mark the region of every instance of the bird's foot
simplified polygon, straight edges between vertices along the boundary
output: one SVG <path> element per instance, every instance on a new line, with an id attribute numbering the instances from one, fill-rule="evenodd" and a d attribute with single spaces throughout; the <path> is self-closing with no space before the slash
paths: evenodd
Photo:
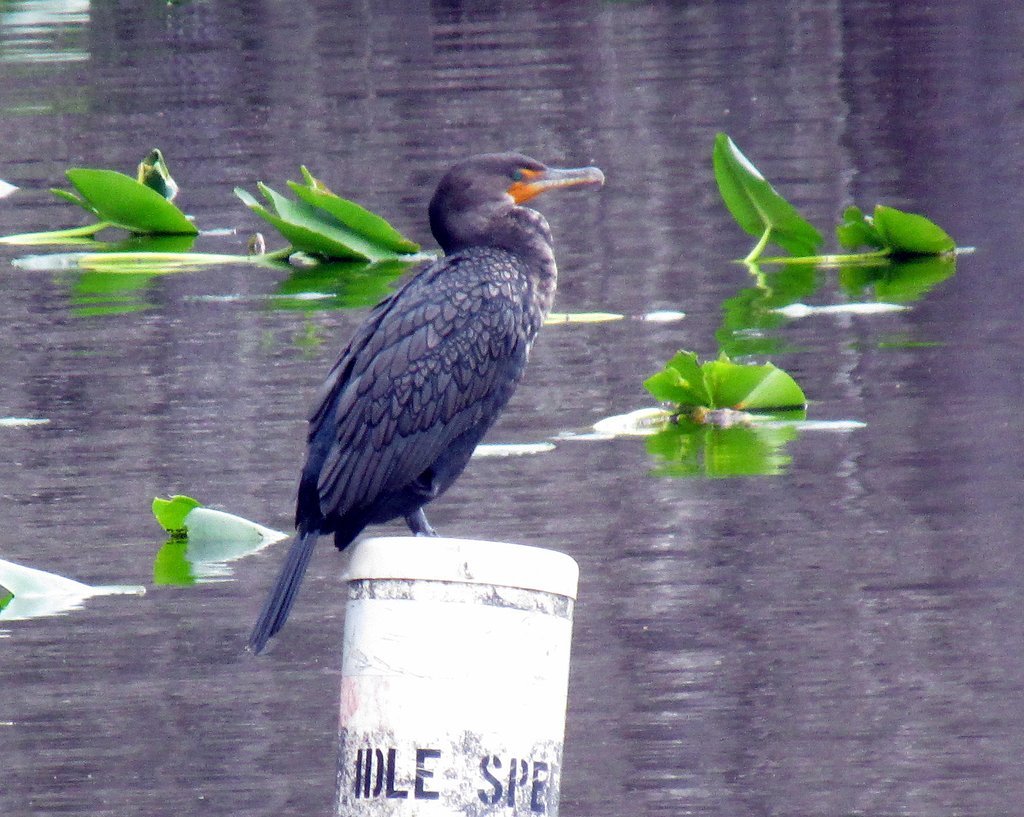
<path id="1" fill-rule="evenodd" d="M 417 536 L 427 536 L 434 537 L 438 536 L 437 532 L 433 529 L 428 520 L 422 507 L 405 517 L 406 522 L 413 534 Z"/>

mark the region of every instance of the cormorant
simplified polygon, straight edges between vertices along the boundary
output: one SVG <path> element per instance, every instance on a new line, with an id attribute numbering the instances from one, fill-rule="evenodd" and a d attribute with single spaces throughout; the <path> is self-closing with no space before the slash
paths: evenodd
<path id="1" fill-rule="evenodd" d="M 516 152 L 475 156 L 453 166 L 442 179 L 429 205 L 430 229 L 446 255 L 424 268 L 374 309 L 350 341 L 324 383 L 309 421 L 306 461 L 301 473 L 296 512 L 297 536 L 251 634 L 248 648 L 258 654 L 285 623 L 318 536 L 331 533 L 339 551 L 351 543 L 366 525 L 403 517 L 415 535 L 435 535 L 422 506 L 444 493 L 466 466 L 475 447 L 506 405 L 523 374 L 532 344 L 554 299 L 557 273 L 549 225 L 540 213 L 522 205 L 545 190 L 604 183 L 598 168 L 554 169 Z"/>

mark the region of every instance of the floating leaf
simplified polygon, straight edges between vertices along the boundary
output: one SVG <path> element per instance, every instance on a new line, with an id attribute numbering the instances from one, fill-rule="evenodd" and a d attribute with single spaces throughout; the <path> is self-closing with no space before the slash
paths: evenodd
<path id="1" fill-rule="evenodd" d="M 666 427 L 673 417 L 672 413 L 660 408 L 645 408 L 632 411 L 626 414 L 616 415 L 600 420 L 593 425 L 593 433 L 587 436 L 597 439 L 608 439 L 620 437 L 650 436 Z"/>
<path id="2" fill-rule="evenodd" d="M 378 261 L 406 258 L 420 247 L 404 237 L 383 219 L 355 203 L 334 195 L 303 167 L 306 185 L 293 182 L 287 183 L 300 199 L 294 202 L 260 182 L 258 189 L 272 209 L 265 206 L 246 191 L 236 187 L 235 194 L 255 213 L 273 225 L 291 243 L 293 250 L 328 259 Z"/>
<path id="3" fill-rule="evenodd" d="M 270 211 L 244 190 L 236 188 L 235 193 L 251 210 L 274 226 L 291 245 L 294 250 L 329 259 L 356 261 L 367 261 L 370 257 L 352 247 L 348 240 L 350 235 L 329 224 L 321 222 L 314 209 L 308 207 L 303 213 L 293 202 L 286 206 L 284 213 Z M 279 201 L 288 201 L 267 188 L 271 202 L 275 207 Z"/>
<path id="4" fill-rule="evenodd" d="M 655 323 L 664 323 L 675 322 L 683 319 L 687 316 L 684 312 L 676 310 L 655 310 L 639 316 L 639 320 Z"/>
<path id="5" fill-rule="evenodd" d="M 582 324 L 611 322 L 624 319 L 625 316 L 619 313 L 597 312 L 571 313 L 561 313 L 553 312 L 548 314 L 545 320 L 545 325 L 564 324 L 570 323 L 575 324 Z"/>
<path id="6" fill-rule="evenodd" d="M 116 252 L 88 253 L 80 255 L 78 259 L 78 266 L 83 269 L 122 274 L 167 274 L 192 270 L 202 267 L 229 264 L 241 264 L 252 265 L 260 262 L 251 256 L 202 253 L 147 251 L 138 252 Z"/>
<path id="7" fill-rule="evenodd" d="M 168 517 L 160 522 L 173 535 L 158 552 L 154 564 L 154 579 L 157 584 L 189 585 L 201 581 L 213 581 L 230 576 L 229 563 L 260 550 L 268 545 L 287 538 L 287 534 L 263 526 L 238 516 L 196 505 L 189 508 L 190 502 L 196 502 L 187 497 L 175 497 L 171 500 L 154 500 L 154 513 L 158 502 L 166 503 L 161 508 Z M 182 526 L 173 530 L 167 528 L 168 524 Z"/>
<path id="8" fill-rule="evenodd" d="M 664 369 L 644 381 L 644 386 L 656 399 L 677 405 L 700 406 L 712 406 L 712 397 L 707 388 L 702 371 L 697 361 L 697 354 L 680 350 L 666 365 Z"/>
<path id="9" fill-rule="evenodd" d="M 725 204 L 737 222 L 745 231 L 761 240 L 746 260 L 755 261 L 766 243 L 772 241 L 796 257 L 813 255 L 822 241 L 822 235 L 797 212 L 795 208 L 779 194 L 726 134 L 720 133 L 716 136 L 713 153 L 713 164 L 716 181 Z"/>
<path id="10" fill-rule="evenodd" d="M 208 557 L 207 560 L 227 560 L 225 553 L 238 552 L 240 556 L 250 552 L 256 547 L 287 538 L 287 534 L 263 526 L 244 518 L 221 511 L 203 507 L 197 507 L 187 513 L 184 519 L 184 524 L 190 545 L 205 545 L 214 548 L 216 555 Z M 240 548 L 241 552 L 235 551 L 234 548 Z"/>
<path id="11" fill-rule="evenodd" d="M 852 250 L 865 246 L 881 249 L 887 245 L 885 241 L 870 219 L 858 207 L 850 206 L 843 212 L 843 222 L 837 226 L 837 239 L 842 247 Z"/>
<path id="12" fill-rule="evenodd" d="M 736 364 L 723 355 L 717 360 L 704 364 L 702 370 L 715 407 L 723 407 L 746 411 L 760 411 L 802 407 L 806 404 L 806 398 L 802 390 L 789 374 L 770 363 L 762 365 Z"/>
<path id="13" fill-rule="evenodd" d="M 797 319 L 820 315 L 875 315 L 903 311 L 910 308 L 897 304 L 883 302 L 849 303 L 818 305 L 809 305 L 801 303 L 796 303 L 777 309 L 776 313 L 788 319 Z"/>
<path id="14" fill-rule="evenodd" d="M 82 168 L 72 168 L 66 172 L 66 176 L 79 193 L 80 197 L 66 191 L 52 190 L 55 194 L 83 207 L 104 221 L 136 233 L 153 234 L 177 234 L 194 235 L 198 233 L 196 228 L 178 208 L 154 190 L 123 174 L 113 170 Z"/>
<path id="15" fill-rule="evenodd" d="M 152 511 L 158 522 L 170 535 L 181 537 L 186 535 L 185 517 L 194 509 L 203 506 L 198 500 L 184 495 L 175 495 L 170 499 L 154 498 L 152 505 Z"/>
<path id="16" fill-rule="evenodd" d="M 106 222 L 99 222 L 81 227 L 52 231 L 26 233 L 0 237 L 0 244 L 6 244 L 28 246 L 59 245 L 73 245 L 78 244 L 96 246 L 95 234 L 113 225 Z M 66 191 L 53 190 L 85 208 L 89 212 L 94 215 L 94 211 L 83 202 Z"/>
<path id="17" fill-rule="evenodd" d="M 769 363 L 764 365 L 736 364 L 723 354 L 717 360 L 699 364 L 693 352 L 680 351 L 668 362 L 663 370 L 645 381 L 644 385 L 654 397 L 683 409 L 701 408 L 708 409 L 735 409 L 745 411 L 762 411 L 801 407 L 806 404 L 806 396 L 790 375 Z"/>
<path id="18" fill-rule="evenodd" d="M 0 428 L 23 428 L 47 424 L 51 421 L 45 418 L 8 417 L 0 417 Z"/>
<path id="19" fill-rule="evenodd" d="M 848 249 L 854 249 L 864 246 L 887 250 L 894 256 L 938 255 L 955 250 L 955 242 L 944 230 L 926 217 L 877 204 L 872 217 L 865 216 L 857 207 L 849 207 L 844 213 L 843 223 L 837 228 L 837 237 L 842 246 Z"/>
<path id="20" fill-rule="evenodd" d="M 936 255 L 952 251 L 956 246 L 954 240 L 940 227 L 926 217 L 882 205 L 875 205 L 873 224 L 885 242 L 886 246 L 891 248 L 894 254 L 917 255 Z"/>
<path id="21" fill-rule="evenodd" d="M 502 458 L 526 456 L 549 452 L 555 449 L 556 445 L 549 441 L 532 443 L 502 443 L 478 444 L 472 454 L 473 459 L 490 458 Z"/>
<path id="22" fill-rule="evenodd" d="M 218 554 L 229 552 L 237 546 L 248 552 L 247 548 L 287 538 L 287 535 L 238 516 L 205 507 L 197 500 L 189 496 L 175 495 L 169 499 L 155 498 L 152 504 L 153 513 L 160 525 L 174 538 L 187 538 L 189 542 L 199 547 L 213 543 L 229 543 L 225 546 L 220 544 L 214 546 Z M 226 557 L 219 555 L 215 559 L 223 561 Z"/>
<path id="23" fill-rule="evenodd" d="M 325 211 L 357 233 L 368 238 L 401 254 L 411 254 L 419 251 L 420 246 L 403 235 L 384 219 L 354 202 L 341 198 L 334 194 L 318 179 L 313 176 L 303 165 L 301 171 L 306 182 L 305 186 L 292 182 L 287 182 L 293 191 L 308 203 Z"/>

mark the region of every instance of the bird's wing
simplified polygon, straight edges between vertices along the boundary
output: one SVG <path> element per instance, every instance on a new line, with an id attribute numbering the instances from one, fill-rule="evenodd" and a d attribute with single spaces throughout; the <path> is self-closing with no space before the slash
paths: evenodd
<path id="1" fill-rule="evenodd" d="M 526 313 L 528 280 L 515 257 L 503 253 L 504 275 L 494 261 L 481 265 L 480 258 L 453 256 L 430 266 L 371 314 L 333 371 L 311 423 L 308 476 L 316 475 L 321 514 L 338 516 L 370 504 L 383 493 L 400 489 L 416 479 L 460 436 L 475 428 L 488 428 L 508 400 L 522 373 L 539 318 Z"/>

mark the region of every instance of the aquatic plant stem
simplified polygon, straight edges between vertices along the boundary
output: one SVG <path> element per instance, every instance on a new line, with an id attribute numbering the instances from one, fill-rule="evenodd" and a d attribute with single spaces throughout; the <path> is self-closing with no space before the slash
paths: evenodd
<path id="1" fill-rule="evenodd" d="M 109 222 L 102 221 L 86 226 L 53 231 L 26 233 L 0 237 L 0 244 L 25 245 L 41 245 L 71 243 L 75 243 L 75 239 L 91 238 L 101 231 L 114 225 Z"/>
<path id="2" fill-rule="evenodd" d="M 892 254 L 889 248 L 876 251 L 861 253 L 773 257 L 756 259 L 757 263 L 766 264 L 793 265 L 838 266 L 845 264 L 863 264 L 870 265 L 889 260 Z M 749 256 L 742 261 L 750 266 L 752 263 Z"/>
<path id="3" fill-rule="evenodd" d="M 770 225 L 765 231 L 758 242 L 743 260 L 745 264 L 753 264 L 758 260 L 768 243 L 773 229 Z"/>
<path id="4" fill-rule="evenodd" d="M 280 262 L 268 255 L 234 255 L 203 253 L 150 252 L 105 252 L 85 254 L 78 259 L 78 267 L 95 271 L 132 273 L 141 271 L 160 272 L 172 272 L 219 264 L 273 265 Z"/>

